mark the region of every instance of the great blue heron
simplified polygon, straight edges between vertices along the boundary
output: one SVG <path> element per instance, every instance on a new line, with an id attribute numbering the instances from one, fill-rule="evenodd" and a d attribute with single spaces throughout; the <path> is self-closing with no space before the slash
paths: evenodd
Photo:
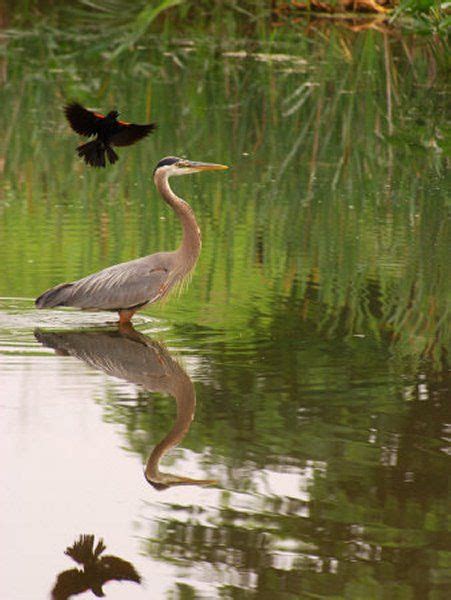
<path id="1" fill-rule="evenodd" d="M 179 363 L 171 355 L 166 347 L 134 329 L 130 322 L 114 330 L 88 330 L 59 332 L 35 330 L 35 338 L 45 346 L 53 348 L 58 355 L 78 358 L 94 368 L 116 378 L 120 378 L 138 385 L 151 392 L 169 394 L 176 400 L 177 412 L 175 421 L 171 429 L 166 435 L 153 449 L 149 456 L 145 469 L 145 478 L 155 489 L 162 490 L 172 486 L 189 485 L 206 485 L 218 483 L 210 479 L 196 479 L 159 470 L 160 461 L 172 448 L 180 443 L 188 432 L 195 414 L 196 400 L 194 384 Z"/>
<path id="2" fill-rule="evenodd" d="M 201 234 L 193 211 L 189 204 L 177 196 L 169 186 L 168 178 L 175 175 L 184 175 L 204 171 L 228 169 L 225 165 L 211 163 L 195 162 L 176 157 L 167 157 L 159 161 L 154 172 L 154 182 L 163 199 L 170 205 L 180 220 L 183 230 L 182 242 L 177 250 L 172 252 L 161 252 L 112 266 L 74 282 L 60 284 L 48 290 L 36 299 L 35 306 L 40 309 L 61 306 L 74 307 L 86 310 L 95 310 L 118 311 L 120 324 L 129 322 L 135 312 L 150 303 L 154 303 L 167 295 L 169 291 L 182 282 L 195 266 L 201 249 Z"/>

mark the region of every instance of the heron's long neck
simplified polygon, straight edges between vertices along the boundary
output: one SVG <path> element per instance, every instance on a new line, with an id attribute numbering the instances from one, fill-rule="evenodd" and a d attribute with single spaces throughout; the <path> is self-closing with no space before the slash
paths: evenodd
<path id="1" fill-rule="evenodd" d="M 159 461 L 168 451 L 179 443 L 187 433 L 189 429 L 194 416 L 196 400 L 194 386 L 188 376 L 179 369 L 179 373 L 175 372 L 171 375 L 175 378 L 172 382 L 172 388 L 169 392 L 175 397 L 177 404 L 177 416 L 174 424 L 168 435 L 156 445 L 148 459 L 146 467 L 146 477 L 152 481 L 157 482 L 166 482 L 165 478 L 170 477 L 169 474 L 160 473 L 159 468 Z"/>
<path id="2" fill-rule="evenodd" d="M 183 258 L 188 271 L 192 268 L 196 262 L 201 250 L 201 234 L 193 211 L 189 204 L 175 194 L 170 187 L 167 176 L 164 174 L 159 175 L 157 171 L 155 178 L 156 186 L 163 198 L 172 208 L 179 218 L 181 222 L 183 230 L 183 236 L 181 244 L 177 251 Z"/>

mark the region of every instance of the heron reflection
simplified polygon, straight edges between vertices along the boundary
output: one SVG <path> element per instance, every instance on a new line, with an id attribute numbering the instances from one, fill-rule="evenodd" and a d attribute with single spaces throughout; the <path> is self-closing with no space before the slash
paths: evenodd
<path id="1" fill-rule="evenodd" d="M 114 330 L 96 330 L 61 332 L 45 332 L 41 330 L 35 330 L 35 338 L 47 347 L 53 348 L 58 355 L 72 356 L 109 375 L 140 385 L 149 391 L 171 395 L 177 402 L 177 415 L 172 428 L 168 433 L 153 449 L 146 463 L 145 476 L 148 482 L 155 488 L 160 490 L 177 485 L 209 485 L 217 482 L 210 479 L 194 479 L 160 471 L 159 466 L 160 460 L 170 449 L 179 444 L 188 432 L 195 413 L 196 399 L 194 386 L 190 378 L 177 361 L 172 358 L 166 347 L 134 329 L 130 324 L 125 324 Z"/>
<path id="2" fill-rule="evenodd" d="M 121 558 L 111 555 L 101 556 L 106 547 L 101 538 L 94 548 L 94 535 L 81 535 L 77 541 L 65 550 L 65 554 L 82 567 L 69 569 L 59 574 L 51 593 L 52 600 L 65 600 L 90 590 L 97 597 L 105 597 L 103 586 L 110 581 L 126 581 L 141 583 L 141 577 L 131 563 Z"/>

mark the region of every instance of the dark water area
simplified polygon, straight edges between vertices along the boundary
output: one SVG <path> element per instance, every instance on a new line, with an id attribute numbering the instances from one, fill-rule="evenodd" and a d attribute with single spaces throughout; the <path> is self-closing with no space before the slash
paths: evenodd
<path id="1" fill-rule="evenodd" d="M 177 40 L 140 46 L 111 60 L 95 47 L 85 54 L 67 41 L 63 52 L 45 38 L 12 38 L 2 43 L 0 102 L 0 392 L 2 468 L 2 599 L 19 600 L 99 593 L 100 579 L 107 598 L 249 598 L 448 599 L 451 580 L 447 514 L 449 503 L 449 198 L 447 178 L 447 85 L 427 44 L 415 38 L 397 39 L 370 31 L 358 34 L 332 34 L 314 42 L 291 38 L 270 47 L 238 39 L 227 48 L 208 41 Z M 180 225 L 155 190 L 151 174 L 158 160 L 167 154 L 228 164 L 230 171 L 173 179 L 173 189 L 193 206 L 202 232 L 203 250 L 189 287 L 163 304 L 149 307 L 135 317 L 133 328 L 116 328 L 113 314 L 34 310 L 33 299 L 52 285 L 76 279 L 114 263 L 178 246 Z M 158 121 L 158 132 L 136 146 L 120 149 L 120 162 L 105 170 L 87 169 L 74 154 L 77 138 L 66 125 L 61 107 L 70 98 L 101 110 L 120 109 L 122 118 L 136 122 Z"/>

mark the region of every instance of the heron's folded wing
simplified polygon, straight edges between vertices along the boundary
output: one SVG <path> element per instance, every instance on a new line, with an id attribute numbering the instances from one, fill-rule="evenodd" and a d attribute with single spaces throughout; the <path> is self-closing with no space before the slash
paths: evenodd
<path id="1" fill-rule="evenodd" d="M 64 305 L 87 309 L 97 309 L 114 310 L 132 308 L 146 303 L 155 301 L 165 293 L 165 287 L 168 277 L 168 269 L 152 260 L 153 257 L 146 257 L 110 267 L 73 283 Z"/>
<path id="2" fill-rule="evenodd" d="M 69 122 L 73 130 L 77 133 L 84 136 L 91 136 L 95 135 L 99 132 L 99 128 L 105 117 L 99 113 L 95 113 L 74 102 L 65 106 L 64 111 Z"/>
<path id="3" fill-rule="evenodd" d="M 127 146 L 136 142 L 150 134 L 157 126 L 153 123 L 143 125 L 133 124 L 127 124 L 120 122 L 121 127 L 119 132 L 115 133 L 111 138 L 111 143 L 116 146 Z"/>

